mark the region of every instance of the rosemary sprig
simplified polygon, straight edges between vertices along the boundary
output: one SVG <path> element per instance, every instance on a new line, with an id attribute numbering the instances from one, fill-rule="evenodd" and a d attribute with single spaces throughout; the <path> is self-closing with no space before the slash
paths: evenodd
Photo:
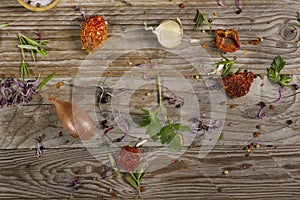
<path id="1" fill-rule="evenodd" d="M 211 23 L 207 18 L 204 13 L 200 13 L 202 12 L 198 9 L 197 10 L 197 14 L 195 20 L 195 26 L 194 30 L 196 30 L 200 27 L 202 27 L 205 23 L 210 29 L 211 27 Z"/>
<path id="2" fill-rule="evenodd" d="M 136 171 L 137 172 L 132 172 L 126 173 L 124 179 L 125 177 L 125 179 L 132 187 L 136 189 L 138 196 L 139 198 L 141 195 L 141 184 L 142 180 L 145 176 L 147 172 L 147 170 L 144 171 L 142 168 L 142 167 L 139 166 Z"/>
<path id="3" fill-rule="evenodd" d="M 219 67 L 220 65 L 224 66 L 221 68 L 223 68 L 222 75 L 221 73 L 222 78 L 226 77 L 229 74 L 232 67 L 234 63 L 234 60 L 231 60 L 226 57 L 222 54 L 221 55 L 222 59 L 223 57 L 223 61 L 221 61 L 215 64 Z"/>
<path id="4" fill-rule="evenodd" d="M 25 54 L 25 50 L 26 50 L 30 51 L 33 61 L 36 61 L 36 57 L 35 54 L 38 53 L 43 59 L 46 54 L 47 56 L 47 52 L 43 47 L 43 45 L 47 45 L 48 43 L 48 41 L 40 38 L 40 40 L 34 40 L 20 33 L 18 33 L 19 44 L 18 46 L 21 50 L 22 60 L 20 73 L 20 77 L 23 78 L 27 75 L 31 78 L 31 74 L 29 69 L 25 61 L 26 59 Z"/>
<path id="5" fill-rule="evenodd" d="M 8 24 L 10 23 L 3 23 L 5 24 L 0 24 L 0 29 L 4 28 L 10 25 Z"/>

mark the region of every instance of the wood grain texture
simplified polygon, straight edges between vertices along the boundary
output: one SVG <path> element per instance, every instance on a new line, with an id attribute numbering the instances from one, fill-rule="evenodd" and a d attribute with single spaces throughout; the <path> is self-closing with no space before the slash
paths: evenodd
<path id="1" fill-rule="evenodd" d="M 0 24 L 9 22 L 10 26 L 0 30 L 0 77 L 18 77 L 21 58 L 18 46 L 17 33 L 21 32 L 31 37 L 36 37 L 33 31 L 40 31 L 50 43 L 46 48 L 49 53 L 44 59 L 37 57 L 37 61 L 33 63 L 28 53 L 28 63 L 33 72 L 44 77 L 55 71 L 57 76 L 27 105 L 2 109 L 0 115 L 0 199 L 99 199 L 103 196 L 107 199 L 136 199 L 135 191 L 122 179 L 109 174 L 107 179 L 102 179 L 101 174 L 108 163 L 107 156 L 108 151 L 117 156 L 121 146 L 128 144 L 134 145 L 145 134 L 131 134 L 125 141 L 110 147 L 103 145 L 103 131 L 100 127 L 101 120 L 109 118 L 113 123 L 117 113 L 116 108 L 123 115 L 127 108 L 135 124 L 141 121 L 141 108 L 154 106 L 157 94 L 154 81 L 142 81 L 144 71 L 148 77 L 154 77 L 157 71 L 161 74 L 165 92 L 172 94 L 176 92 L 185 97 L 186 105 L 186 114 L 164 102 L 172 119 L 181 120 L 190 125 L 196 107 L 200 109 L 199 118 L 206 124 L 210 124 L 212 114 L 224 117 L 224 126 L 222 130 L 222 138 L 205 157 L 200 157 L 209 138 L 216 139 L 218 132 L 201 133 L 185 136 L 185 143 L 182 155 L 161 147 L 159 143 L 149 142 L 144 145 L 141 155 L 145 164 L 152 167 L 143 182 L 147 189 L 141 194 L 144 199 L 210 199 L 214 200 L 245 199 L 278 199 L 295 200 L 300 198 L 299 154 L 300 144 L 300 109 L 299 92 L 285 87 L 283 99 L 279 102 L 274 102 L 278 97 L 278 85 L 270 84 L 267 78 L 256 78 L 248 95 L 240 99 L 222 98 L 213 98 L 215 94 L 223 93 L 216 80 L 206 75 L 215 69 L 215 63 L 220 61 L 220 52 L 214 43 L 214 31 L 219 28 L 225 29 L 234 28 L 238 31 L 242 45 L 240 51 L 225 55 L 230 58 L 237 57 L 236 66 L 252 71 L 256 74 L 265 74 L 272 61 L 279 54 L 286 60 L 284 74 L 293 74 L 293 83 L 299 84 L 300 71 L 299 28 L 294 32 L 289 31 L 297 21 L 296 15 L 300 8 L 300 2 L 295 0 L 275 1 L 248 0 L 242 1 L 243 13 L 235 14 L 236 6 L 235 1 L 224 1 L 227 7 L 220 7 L 215 0 L 194 0 L 184 1 L 186 6 L 183 10 L 177 6 L 183 1 L 167 0 L 156 1 L 152 0 L 63 0 L 53 9 L 46 12 L 30 12 L 13 0 L 7 0 L 0 3 Z M 97 134 L 90 142 L 84 143 L 69 136 L 63 129 L 59 121 L 54 107 L 46 98 L 47 93 L 53 95 L 59 99 L 76 103 L 94 116 L 97 127 Z M 108 22 L 109 27 L 108 40 L 98 52 L 89 56 L 82 50 L 79 38 L 80 25 L 76 18 L 80 17 L 80 12 L 72 10 L 74 5 L 82 7 L 87 15 L 103 15 Z M 154 27 L 166 19 L 174 19 L 181 18 L 184 30 L 184 40 L 180 46 L 172 50 L 161 48 L 154 34 L 144 30 L 144 22 Z M 116 96 L 107 104 L 102 104 L 100 111 L 96 103 L 96 85 L 100 85 Z M 198 8 L 212 20 L 212 30 L 205 26 L 194 32 L 194 19 Z M 43 139 L 44 157 L 36 159 L 36 140 L 40 135 Z M 257 120 L 260 100 L 268 104 L 265 110 L 266 118 Z M 260 148 L 256 149 L 247 157 L 245 147 L 251 143 L 260 144 Z M 108 135 L 114 139 L 124 134 L 121 129 L 117 128 Z M 265 39 L 258 45 L 244 44 L 260 37 Z M 167 80 L 172 80 L 178 87 L 170 91 Z M 75 190 L 70 183 L 76 178 L 79 182 L 79 189 Z M 127 94 L 132 94 L 128 101 L 117 101 Z M 193 97 L 197 100 L 198 106 L 188 107 L 193 101 Z M 258 138 L 252 137 L 255 131 L 261 132 Z M 112 188 L 118 196 L 113 198 L 110 193 Z M 59 90 L 55 87 L 58 82 L 64 83 Z M 197 43 L 190 44 L 190 39 L 198 39 Z M 202 75 L 202 79 L 195 80 L 195 75 Z M 226 177 L 223 173 L 224 169 L 230 171 Z M 142 65 L 148 63 L 152 64 L 152 68 Z M 142 87 L 134 87 L 142 82 Z M 201 44 L 206 44 L 206 48 L 202 48 Z"/>

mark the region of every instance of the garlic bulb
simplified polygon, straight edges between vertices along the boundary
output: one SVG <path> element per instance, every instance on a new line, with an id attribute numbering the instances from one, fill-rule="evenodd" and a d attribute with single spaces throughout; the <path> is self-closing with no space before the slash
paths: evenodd
<path id="1" fill-rule="evenodd" d="M 183 36 L 183 30 L 181 22 L 179 18 L 176 19 L 178 20 L 165 20 L 158 26 L 154 29 L 152 28 L 154 27 L 147 27 L 146 22 L 145 25 L 145 29 L 148 30 L 152 30 L 153 33 L 156 34 L 158 40 L 160 44 L 164 47 L 168 48 L 172 48 L 180 44 Z"/>

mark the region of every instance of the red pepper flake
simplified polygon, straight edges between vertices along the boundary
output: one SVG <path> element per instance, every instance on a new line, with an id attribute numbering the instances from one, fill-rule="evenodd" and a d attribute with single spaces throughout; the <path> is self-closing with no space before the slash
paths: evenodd
<path id="1" fill-rule="evenodd" d="M 233 125 L 230 123 L 228 123 L 227 126 L 230 127 Z"/>
<path id="2" fill-rule="evenodd" d="M 251 72 L 244 71 L 246 72 L 242 72 L 235 74 L 230 75 L 222 79 L 223 81 L 224 88 L 227 93 L 234 98 L 242 97 L 242 96 L 246 95 L 249 91 L 254 78 L 254 74 Z"/>
<path id="3" fill-rule="evenodd" d="M 263 87 L 264 85 L 264 83 L 261 83 L 260 86 Z"/>
<path id="4" fill-rule="evenodd" d="M 230 109 L 232 109 L 236 108 L 236 105 L 235 104 L 231 104 L 230 107 Z"/>
<path id="5" fill-rule="evenodd" d="M 140 192 L 144 192 L 145 190 L 145 186 L 143 185 L 141 186 L 140 187 Z"/>
<path id="6" fill-rule="evenodd" d="M 179 6 L 181 9 L 185 8 L 185 4 L 184 3 L 180 3 Z"/>
<path id="7" fill-rule="evenodd" d="M 221 50 L 225 52 L 234 52 L 240 49 L 240 42 L 237 31 L 233 29 L 224 30 L 220 29 L 219 29 L 217 30 L 216 31 L 216 41 L 217 47 Z"/>
<path id="8" fill-rule="evenodd" d="M 123 169 L 131 172 L 134 171 L 135 171 L 139 164 L 140 160 L 139 152 L 137 148 L 136 147 L 132 147 L 128 145 L 126 146 L 124 146 L 120 152 L 118 158 L 118 165 Z"/>
<path id="9" fill-rule="evenodd" d="M 261 41 L 258 39 L 256 40 L 252 40 L 247 43 L 253 45 L 258 45 Z"/>
<path id="10" fill-rule="evenodd" d="M 270 106 L 269 104 L 269 109 L 271 110 L 275 108 L 275 106 L 271 104 Z"/>
<path id="11" fill-rule="evenodd" d="M 111 190 L 110 188 L 109 193 L 111 196 L 112 197 L 117 197 L 117 193 L 112 189 Z"/>
<path id="12" fill-rule="evenodd" d="M 201 47 L 205 49 L 206 47 L 206 43 L 202 43 Z"/>
<path id="13" fill-rule="evenodd" d="M 177 162 L 180 160 L 176 159 L 172 161 L 172 165 L 173 164 L 179 163 Z"/>
<path id="14" fill-rule="evenodd" d="M 60 88 L 63 84 L 63 82 L 59 82 L 56 84 L 56 88 L 59 89 L 60 89 Z"/>
<path id="15" fill-rule="evenodd" d="M 255 131 L 254 133 L 253 131 L 253 136 L 254 138 L 258 138 L 259 137 L 261 133 L 257 131 Z"/>

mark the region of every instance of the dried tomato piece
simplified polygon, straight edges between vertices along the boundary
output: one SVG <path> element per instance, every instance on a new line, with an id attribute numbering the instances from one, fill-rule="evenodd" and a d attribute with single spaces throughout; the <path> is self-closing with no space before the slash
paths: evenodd
<path id="1" fill-rule="evenodd" d="M 216 41 L 217 47 L 221 50 L 225 52 L 234 52 L 240 49 L 240 42 L 237 31 L 233 29 L 224 30 L 218 29 L 216 32 Z"/>
<path id="2" fill-rule="evenodd" d="M 80 37 L 81 37 L 82 48 L 85 49 L 90 54 L 96 50 L 101 46 L 102 46 L 105 41 L 107 38 L 107 23 L 103 17 L 99 16 L 88 16 L 82 24 Z"/>
<path id="3" fill-rule="evenodd" d="M 139 152 L 137 148 L 136 147 L 132 147 L 128 145 L 126 146 L 124 146 L 119 154 L 118 159 L 118 165 L 123 169 L 131 172 L 134 171 L 135 171 L 139 164 L 140 160 Z"/>
<path id="4" fill-rule="evenodd" d="M 254 79 L 254 74 L 251 72 L 244 71 L 239 73 L 230 75 L 224 78 L 222 78 L 224 88 L 227 93 L 234 98 L 242 97 L 242 96 L 246 95 L 249 91 L 252 83 Z"/>

